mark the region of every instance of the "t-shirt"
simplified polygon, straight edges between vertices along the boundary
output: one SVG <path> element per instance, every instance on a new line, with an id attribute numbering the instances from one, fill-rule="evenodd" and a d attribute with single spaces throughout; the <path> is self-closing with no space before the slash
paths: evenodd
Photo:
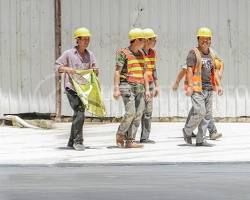
<path id="1" fill-rule="evenodd" d="M 202 89 L 205 90 L 212 90 L 211 75 L 213 69 L 212 58 L 210 54 L 203 54 L 200 50 L 202 66 L 201 71 L 202 85 Z M 188 55 L 186 61 L 187 66 L 190 67 L 196 66 L 197 60 L 194 50 L 191 50 Z"/>

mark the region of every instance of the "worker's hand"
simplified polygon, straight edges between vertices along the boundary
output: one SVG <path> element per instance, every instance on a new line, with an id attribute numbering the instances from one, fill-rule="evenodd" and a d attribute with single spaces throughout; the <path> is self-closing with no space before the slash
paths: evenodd
<path id="1" fill-rule="evenodd" d="M 77 71 L 73 68 L 69 67 L 68 66 L 66 70 L 65 68 L 66 73 L 71 74 L 75 74 L 76 72 Z"/>
<path id="2" fill-rule="evenodd" d="M 96 76 L 100 75 L 99 74 L 99 68 L 92 68 L 94 73 L 95 73 Z"/>
<path id="3" fill-rule="evenodd" d="M 155 97 L 159 96 L 160 90 L 160 88 L 159 87 L 155 87 L 153 96 Z"/>
<path id="4" fill-rule="evenodd" d="M 114 90 L 113 96 L 115 100 L 118 100 L 121 95 L 119 87 L 116 87 Z"/>
<path id="5" fill-rule="evenodd" d="M 145 93 L 145 100 L 148 101 L 149 101 L 150 97 L 151 99 L 151 94 L 149 90 L 146 90 Z"/>
<path id="6" fill-rule="evenodd" d="M 179 85 L 176 81 L 172 87 L 172 90 L 175 91 L 178 89 Z"/>
<path id="7" fill-rule="evenodd" d="M 219 86 L 217 88 L 217 93 L 219 96 L 223 95 L 223 88 Z"/>
<path id="8" fill-rule="evenodd" d="M 192 87 L 188 86 L 186 92 L 186 96 L 191 96 L 193 94 L 193 90 Z"/>

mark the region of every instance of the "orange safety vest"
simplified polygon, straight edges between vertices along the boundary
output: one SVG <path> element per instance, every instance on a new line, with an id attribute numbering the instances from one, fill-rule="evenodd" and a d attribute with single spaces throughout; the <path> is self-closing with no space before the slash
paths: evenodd
<path id="1" fill-rule="evenodd" d="M 149 82 L 153 82 L 154 81 L 153 72 L 155 68 L 156 58 L 156 54 L 155 50 L 151 49 L 150 48 L 148 53 L 147 55 L 144 51 L 145 62 L 147 66 L 146 72 L 147 74 L 148 80 Z"/>
<path id="2" fill-rule="evenodd" d="M 140 55 L 136 56 L 128 49 L 122 49 L 121 51 L 124 53 L 127 59 L 127 81 L 131 83 L 135 83 L 144 84 L 144 68 L 145 62 L 143 54 L 139 50 L 139 54 Z"/>
<path id="3" fill-rule="evenodd" d="M 192 71 L 193 69 L 192 85 L 194 93 L 195 92 L 201 92 L 202 90 L 202 80 L 201 73 L 202 63 L 202 59 L 200 51 L 199 52 L 198 48 L 194 48 L 193 50 L 194 50 L 196 56 L 197 62 L 196 61 L 196 66 L 193 66 Z M 215 77 L 214 66 L 211 71 L 211 81 L 213 89 L 214 90 L 216 90 L 216 82 Z M 215 59 L 214 55 L 210 50 L 210 55 L 212 58 L 212 65 L 215 66 Z M 187 89 L 187 75 L 186 77 L 185 84 L 184 88 Z"/>

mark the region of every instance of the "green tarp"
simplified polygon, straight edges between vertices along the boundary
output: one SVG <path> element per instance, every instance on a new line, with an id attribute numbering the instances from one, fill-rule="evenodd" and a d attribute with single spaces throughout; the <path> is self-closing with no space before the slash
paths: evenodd
<path id="1" fill-rule="evenodd" d="M 106 113 L 105 108 L 101 94 L 100 85 L 97 77 L 92 69 L 90 70 L 77 70 L 75 75 L 70 75 L 70 77 L 76 92 L 79 97 L 84 105 L 87 111 L 92 114 L 98 117 L 102 117 L 106 116 Z"/>

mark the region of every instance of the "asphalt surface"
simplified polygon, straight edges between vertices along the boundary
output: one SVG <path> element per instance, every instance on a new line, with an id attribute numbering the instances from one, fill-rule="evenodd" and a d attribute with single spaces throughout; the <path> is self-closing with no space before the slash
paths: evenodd
<path id="1" fill-rule="evenodd" d="M 250 164 L 246 163 L 229 163 L 227 164 L 211 163 L 204 164 L 198 163 L 196 164 L 182 164 L 160 165 L 116 165 L 76 166 L 72 167 L 62 166 L 39 167 L 29 166 L 24 167 L 18 166 L 0 166 L 0 200 L 43 200 L 47 199 L 60 200 L 100 200 L 128 200 L 132 199 L 141 200 L 164 200 L 183 200 L 181 199 L 190 200 L 198 199 L 207 200 L 250 200 L 250 192 L 249 188 L 250 182 Z"/>

